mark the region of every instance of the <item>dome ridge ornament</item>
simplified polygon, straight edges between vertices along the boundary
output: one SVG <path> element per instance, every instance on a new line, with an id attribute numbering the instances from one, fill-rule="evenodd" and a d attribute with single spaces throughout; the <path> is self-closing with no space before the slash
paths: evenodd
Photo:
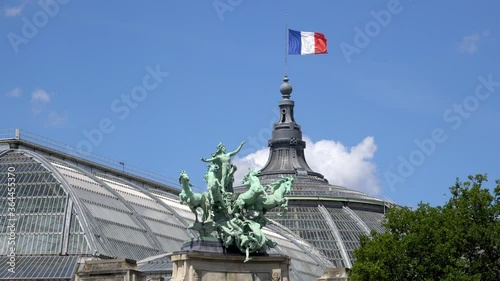
<path id="1" fill-rule="evenodd" d="M 289 82 L 289 79 L 287 75 L 285 75 L 283 79 L 283 82 L 280 87 L 280 91 L 283 97 L 283 99 L 289 99 L 293 90 L 292 86 Z"/>
<path id="2" fill-rule="evenodd" d="M 303 140 L 301 126 L 295 121 L 295 102 L 290 98 L 293 90 L 292 86 L 289 82 L 289 77 L 285 74 L 280 89 L 283 99 L 279 101 L 279 119 L 274 124 L 271 138 L 268 142 L 268 146 L 270 150 L 268 160 L 260 172 L 259 176 L 268 176 L 285 175 L 297 177 L 297 170 L 300 170 L 301 178 L 309 178 L 323 182 L 327 182 L 323 175 L 312 170 L 307 163 L 305 155 L 306 142 Z"/>
<path id="3" fill-rule="evenodd" d="M 179 196 L 181 203 L 187 204 L 195 215 L 195 222 L 188 228 L 198 231 L 200 235 L 197 239 L 205 241 L 219 241 L 224 248 L 236 248 L 246 255 L 245 262 L 251 260 L 250 254 L 256 253 L 261 254 L 265 253 L 267 248 L 276 247 L 276 243 L 265 236 L 261 229 L 270 221 L 264 216 L 268 210 L 280 206 L 283 210 L 282 216 L 287 210 L 288 199 L 284 196 L 290 192 L 294 179 L 293 177 L 284 177 L 266 186 L 262 186 L 258 177 L 259 171 L 251 169 L 243 179 L 243 185 L 247 187 L 247 191 L 237 196 L 233 193 L 234 174 L 237 168 L 231 161 L 231 157 L 237 154 L 245 143 L 243 141 L 235 151 L 227 153 L 223 144 L 218 144 L 216 152 L 211 154 L 211 158 L 200 160 L 211 163 L 204 177 L 207 184 L 207 191 L 200 193 L 193 193 L 188 174 L 184 171 L 180 171 L 179 182 L 183 188 Z M 198 215 L 200 211 L 202 215 L 200 220 Z"/>

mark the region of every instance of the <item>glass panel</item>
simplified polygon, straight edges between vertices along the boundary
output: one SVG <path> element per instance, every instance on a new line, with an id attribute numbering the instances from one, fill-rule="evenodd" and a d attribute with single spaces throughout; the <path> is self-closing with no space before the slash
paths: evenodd
<path id="1" fill-rule="evenodd" d="M 90 248 L 87 241 L 80 223 L 79 219 L 73 209 L 71 216 L 70 230 L 70 234 L 68 248 L 68 254 L 86 254 L 90 253 Z"/>
<path id="2" fill-rule="evenodd" d="M 102 230 L 105 236 L 109 239 L 120 240 L 118 241 L 128 242 L 145 247 L 154 248 L 148 240 L 145 234 L 145 231 L 132 228 L 127 226 L 117 225 L 111 222 L 99 220 L 102 226 Z"/>
<path id="3" fill-rule="evenodd" d="M 148 247 L 142 247 L 133 243 L 123 241 L 119 241 L 114 239 L 108 239 L 114 249 L 118 252 L 119 256 L 126 257 L 137 260 L 141 260 L 148 257 L 156 255 L 163 253 L 160 249 L 155 249 Z"/>
<path id="4" fill-rule="evenodd" d="M 384 232 L 385 230 L 383 226 L 382 225 L 384 218 L 384 214 L 366 211 L 356 210 L 352 210 L 363 220 L 370 230 L 375 230 L 378 232 Z"/>
<path id="5" fill-rule="evenodd" d="M 111 209 L 104 206 L 100 206 L 89 203 L 85 204 L 89 210 L 94 217 L 109 221 L 113 221 L 113 222 L 137 228 L 141 228 L 136 223 L 131 217 L 129 212 L 123 212 Z"/>
<path id="6" fill-rule="evenodd" d="M 322 215 L 316 207 L 289 207 L 288 212 L 283 216 L 277 216 L 277 211 L 268 212 L 267 217 L 278 222 L 291 230 L 320 250 L 327 257 L 338 266 L 343 266 L 342 256 L 341 255 L 335 238 L 331 230 Z"/>
<path id="7" fill-rule="evenodd" d="M 36 257 L 24 256 L 16 257 L 16 272 L 14 275 L 6 270 L 0 270 L 0 279 L 11 280 L 31 280 L 35 279 L 42 280 L 71 280 L 78 265 L 78 257 L 54 256 Z M 8 257 L 0 257 L 0 264 L 6 264 L 8 260 Z"/>
<path id="8" fill-rule="evenodd" d="M 186 240 L 190 237 L 186 230 L 186 227 L 180 226 L 176 227 L 162 222 L 149 220 L 150 219 L 144 219 L 145 222 L 152 231 L 154 233 L 173 238 L 177 239 Z"/>
<path id="9" fill-rule="evenodd" d="M 336 225 L 339 231 L 345 246 L 348 255 L 351 260 L 351 263 L 355 261 L 354 257 L 353 252 L 359 245 L 359 239 L 360 235 L 366 234 L 361 228 L 355 220 L 345 211 L 343 209 L 327 208 L 328 211 Z"/>
<path id="10" fill-rule="evenodd" d="M 6 226 L 15 224 L 16 254 L 60 254 L 62 242 L 62 234 L 64 226 L 64 215 L 67 207 L 68 197 L 61 186 L 48 170 L 32 158 L 17 152 L 11 152 L 1 157 L 4 163 L 0 166 L 3 170 L 5 166 L 15 168 L 11 173 L 0 173 L 0 241 L 8 242 L 8 238 L 13 229 Z M 10 191 L 14 193 L 9 197 L 8 178 L 15 178 L 15 189 Z M 7 247 L 1 247 L 0 255 L 7 255 Z M 15 203 L 14 208 L 9 209 L 8 203 Z M 16 219 L 10 223 L 7 219 Z"/>

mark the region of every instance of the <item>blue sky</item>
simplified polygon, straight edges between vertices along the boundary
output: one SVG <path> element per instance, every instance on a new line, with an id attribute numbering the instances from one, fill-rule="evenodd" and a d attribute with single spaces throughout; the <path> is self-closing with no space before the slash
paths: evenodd
<path id="1" fill-rule="evenodd" d="M 237 161 L 245 167 L 259 164 L 267 158 L 267 141 L 280 97 L 279 88 L 284 73 L 285 13 L 291 29 L 321 32 L 328 38 L 328 55 L 289 56 L 288 74 L 294 89 L 292 97 L 296 102 L 296 118 L 308 139 L 306 155 L 311 166 L 321 170 L 334 183 L 387 197 L 403 205 L 414 206 L 420 201 L 441 204 L 448 198 L 448 187 L 459 177 L 464 180 L 468 174 L 488 173 L 491 187 L 494 179 L 500 179 L 498 166 L 500 135 L 500 73 L 498 1 L 335 1 L 270 1 L 229 0 L 205 1 L 26 1 L 1 1 L 0 34 L 0 117 L 2 129 L 19 128 L 100 155 L 176 179 L 180 170 L 187 169 L 196 185 L 201 186 L 205 165 L 198 158 L 208 157 L 220 140 L 231 150 L 245 139 L 248 143 Z"/>

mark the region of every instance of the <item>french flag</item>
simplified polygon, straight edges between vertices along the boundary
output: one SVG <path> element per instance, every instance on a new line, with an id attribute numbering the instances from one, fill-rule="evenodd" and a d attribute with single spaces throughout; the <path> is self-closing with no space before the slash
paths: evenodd
<path id="1" fill-rule="evenodd" d="M 324 35 L 324 34 L 316 32 L 309 32 L 290 30 L 289 28 L 288 53 L 288 54 L 293 55 L 321 54 L 327 54 L 327 40 Z"/>

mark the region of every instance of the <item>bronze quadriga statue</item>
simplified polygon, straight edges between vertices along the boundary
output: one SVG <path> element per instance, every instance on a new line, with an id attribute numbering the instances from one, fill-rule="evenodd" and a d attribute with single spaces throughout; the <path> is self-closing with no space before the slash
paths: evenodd
<path id="1" fill-rule="evenodd" d="M 189 178 L 185 170 L 180 173 L 179 182 L 183 188 L 180 197 L 181 202 L 188 205 L 195 215 L 195 222 L 189 227 L 200 233 L 200 239 L 218 240 L 225 248 L 236 247 L 246 255 L 245 263 L 249 260 L 252 253 L 265 253 L 267 248 L 276 246 L 275 242 L 267 238 L 261 230 L 269 222 L 265 217 L 266 211 L 276 207 L 281 207 L 286 213 L 288 201 L 285 195 L 290 192 L 293 182 L 293 177 L 283 178 L 269 185 L 262 186 L 258 177 L 258 171 L 250 170 L 244 178 L 242 183 L 249 189 L 236 197 L 233 191 L 234 174 L 237 167 L 231 163 L 231 157 L 237 154 L 242 149 L 244 142 L 235 151 L 227 153 L 223 144 L 219 144 L 216 152 L 212 154 L 210 158 L 201 160 L 210 164 L 204 178 L 207 183 L 207 191 L 200 193 L 194 193 L 189 182 Z M 202 213 L 201 219 L 197 212 Z"/>

